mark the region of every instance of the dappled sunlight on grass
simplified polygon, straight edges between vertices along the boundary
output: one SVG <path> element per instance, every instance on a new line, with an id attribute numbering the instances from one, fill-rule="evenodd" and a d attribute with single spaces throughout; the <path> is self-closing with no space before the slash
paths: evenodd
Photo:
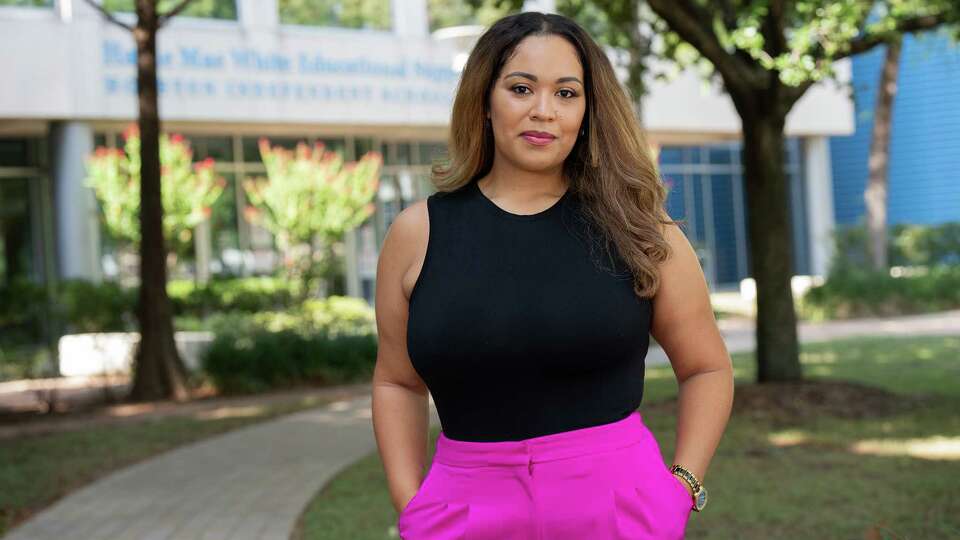
<path id="1" fill-rule="evenodd" d="M 804 444 L 810 441 L 810 437 L 807 432 L 800 430 L 788 430 L 775 433 L 770 433 L 767 438 L 772 445 L 778 447 L 796 446 L 797 445 Z"/>
<path id="2" fill-rule="evenodd" d="M 801 364 L 833 364 L 837 363 L 839 356 L 833 351 L 824 351 L 820 352 L 809 352 L 801 353 Z"/>
<path id="3" fill-rule="evenodd" d="M 672 369 L 668 368 L 660 367 L 654 368 L 647 368 L 645 374 L 645 380 L 669 379 L 671 380 L 675 379 L 675 375 Z"/>
<path id="4" fill-rule="evenodd" d="M 863 440 L 857 442 L 850 446 L 849 450 L 857 454 L 864 454 L 888 456 L 906 456 L 934 460 L 960 460 L 960 437 L 933 436 L 926 438 L 902 439 L 885 439 Z"/>
<path id="5" fill-rule="evenodd" d="M 126 417 L 142 415 L 156 411 L 158 409 L 158 405 L 154 403 L 142 403 L 136 404 L 117 405 L 105 411 L 106 416 L 119 417 Z"/>

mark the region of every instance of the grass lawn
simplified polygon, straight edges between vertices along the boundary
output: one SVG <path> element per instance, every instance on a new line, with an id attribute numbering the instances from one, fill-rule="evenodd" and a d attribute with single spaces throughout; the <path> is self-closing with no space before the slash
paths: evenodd
<path id="1" fill-rule="evenodd" d="M 705 479 L 712 499 L 703 513 L 691 513 L 687 538 L 736 539 L 923 539 L 960 538 L 960 343 L 960 337 L 939 337 L 854 339 L 803 345 L 801 358 L 808 381 L 800 385 L 754 386 L 755 365 L 752 354 L 734 354 L 737 388 L 733 415 Z M 374 452 L 341 474 L 315 497 L 301 518 L 298 537 L 311 540 L 396 538 L 395 519 L 378 453 Z M 673 455 L 676 384 L 669 366 L 648 368 L 642 412 L 668 460 Z M 439 430 L 431 432 L 431 457 Z"/>
<path id="2" fill-rule="evenodd" d="M 96 425 L 84 429 L 25 436 L 0 441 L 0 536 L 4 535 L 10 527 L 57 500 L 65 494 L 115 470 L 179 446 L 278 416 L 320 406 L 338 398 L 334 395 L 308 394 L 289 398 L 266 399 L 260 404 L 241 407 L 226 406 L 183 416 L 170 416 L 116 425 Z"/>

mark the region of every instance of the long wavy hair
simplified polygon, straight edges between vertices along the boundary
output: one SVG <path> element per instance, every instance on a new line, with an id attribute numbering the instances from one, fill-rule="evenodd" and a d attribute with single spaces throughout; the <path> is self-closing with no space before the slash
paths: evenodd
<path id="1" fill-rule="evenodd" d="M 660 178 L 643 130 L 635 114 L 628 91 L 621 85 L 606 54 L 581 26 L 565 16 L 535 12 L 520 12 L 499 19 L 481 35 L 469 56 L 458 85 L 452 110 L 447 159 L 433 163 L 431 180 L 438 191 L 453 191 L 487 174 L 492 168 L 495 147 L 492 127 L 484 121 L 490 105 L 490 93 L 503 67 L 521 41 L 528 36 L 558 35 L 569 41 L 577 50 L 585 77 L 586 110 L 581 127 L 586 135 L 580 136 L 564 162 L 563 171 L 569 186 L 581 199 L 584 217 L 598 229 L 602 247 L 610 257 L 610 243 L 630 269 L 636 294 L 642 298 L 654 296 L 661 280 L 656 265 L 669 257 L 671 249 L 659 225 L 678 222 L 663 219 L 667 190 Z"/>

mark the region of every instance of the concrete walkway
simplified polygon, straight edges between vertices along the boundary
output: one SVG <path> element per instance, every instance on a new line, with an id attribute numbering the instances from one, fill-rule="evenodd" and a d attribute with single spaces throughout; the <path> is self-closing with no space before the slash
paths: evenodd
<path id="1" fill-rule="evenodd" d="M 951 335 L 960 337 L 960 309 L 935 313 L 898 317 L 860 319 L 814 323 L 802 322 L 797 325 L 800 342 L 815 342 L 863 336 L 893 336 L 905 337 L 910 336 Z M 752 319 L 733 318 L 717 321 L 729 353 L 755 350 L 755 324 Z M 647 365 L 669 363 L 668 358 L 660 347 L 653 347 L 648 351 Z"/>
<path id="2" fill-rule="evenodd" d="M 376 448 L 371 422 L 370 394 L 249 427 L 176 449 L 108 476 L 72 494 L 7 535 L 8 540 L 82 539 L 87 540 L 199 540 L 208 539 L 253 540 L 288 540 L 299 515 L 316 492 L 337 473 Z M 922 335 L 943 334 L 960 336 L 960 310 L 929 315 L 816 324 L 800 324 L 801 341 L 815 341 L 862 335 Z M 752 321 L 724 319 L 719 325 L 731 352 L 748 350 L 753 346 Z M 649 363 L 667 362 L 666 356 L 658 349 L 650 349 Z M 435 408 L 431 406 L 432 424 L 438 424 Z"/>

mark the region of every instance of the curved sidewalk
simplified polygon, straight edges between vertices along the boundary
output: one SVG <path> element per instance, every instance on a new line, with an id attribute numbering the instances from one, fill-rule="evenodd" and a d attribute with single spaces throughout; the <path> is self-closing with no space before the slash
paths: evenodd
<path id="1" fill-rule="evenodd" d="M 5 540 L 46 540 L 63 539 L 102 540 L 288 540 L 300 513 L 318 490 L 340 471 L 376 448 L 371 422 L 371 402 L 369 392 L 365 395 L 241 429 L 167 452 L 157 457 L 114 473 L 68 496 L 7 535 Z M 800 338 L 804 342 L 862 335 L 960 335 L 960 311 L 915 316 L 800 325 Z M 746 320 L 721 320 L 720 327 L 731 353 L 753 347 L 753 322 Z M 649 357 L 650 364 L 668 361 L 661 350 L 652 347 Z M 438 423 L 435 408 L 431 406 L 431 423 Z"/>
<path id="2" fill-rule="evenodd" d="M 333 476 L 375 448 L 371 422 L 371 403 L 368 384 L 366 396 L 342 401 L 237 430 L 176 449 L 112 474 L 69 495 L 8 534 L 3 540 L 201 540 L 208 539 L 253 540 L 288 540 L 300 514 L 312 498 Z"/>

